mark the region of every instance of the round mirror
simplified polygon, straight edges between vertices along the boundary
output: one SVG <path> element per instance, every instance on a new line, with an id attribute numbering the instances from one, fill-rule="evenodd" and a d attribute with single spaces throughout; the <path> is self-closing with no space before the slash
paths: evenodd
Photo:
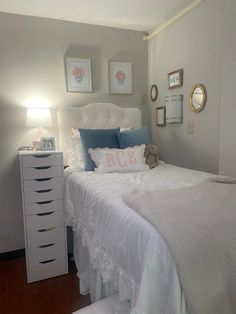
<path id="1" fill-rule="evenodd" d="M 158 94 L 158 90 L 157 85 L 153 84 L 151 87 L 150 92 L 150 97 L 153 102 L 157 100 Z"/>
<path id="2" fill-rule="evenodd" d="M 205 87 L 201 84 L 198 84 L 193 86 L 190 96 L 190 104 L 191 108 L 194 112 L 198 112 L 202 111 L 205 105 L 206 101 L 206 91 Z"/>

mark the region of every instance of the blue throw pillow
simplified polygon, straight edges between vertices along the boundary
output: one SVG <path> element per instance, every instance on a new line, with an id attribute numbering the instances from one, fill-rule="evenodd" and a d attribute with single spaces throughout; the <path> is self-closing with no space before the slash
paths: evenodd
<path id="1" fill-rule="evenodd" d="M 130 131 L 117 132 L 118 141 L 119 141 L 120 148 L 124 148 L 131 147 L 136 145 L 147 144 L 151 144 L 151 143 L 148 130 L 147 127 L 142 127 L 142 128 L 130 130 Z"/>
<path id="2" fill-rule="evenodd" d="M 96 167 L 94 162 L 92 161 L 88 152 L 89 147 L 90 148 L 102 148 L 106 147 L 111 148 L 119 148 L 119 142 L 116 134 L 121 129 L 117 128 L 113 128 L 115 129 L 79 129 L 80 133 L 81 141 L 83 149 L 83 152 L 85 164 L 85 171 L 93 171 L 95 167 Z"/>

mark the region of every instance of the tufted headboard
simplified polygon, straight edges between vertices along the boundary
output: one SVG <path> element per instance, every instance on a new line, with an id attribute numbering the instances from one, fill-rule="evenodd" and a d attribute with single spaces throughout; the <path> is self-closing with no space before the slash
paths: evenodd
<path id="1" fill-rule="evenodd" d="M 129 127 L 138 128 L 142 126 L 142 118 L 141 111 L 137 108 L 123 108 L 110 103 L 94 103 L 81 107 L 65 107 L 59 110 L 58 115 L 59 138 L 60 148 L 64 151 L 65 139 L 71 136 L 71 128 L 104 128 L 125 127 Z"/>

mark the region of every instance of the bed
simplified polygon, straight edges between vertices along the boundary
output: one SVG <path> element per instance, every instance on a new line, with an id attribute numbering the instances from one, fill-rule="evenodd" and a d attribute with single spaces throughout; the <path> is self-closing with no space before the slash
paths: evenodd
<path id="1" fill-rule="evenodd" d="M 118 293 L 120 301 L 129 305 L 131 314 L 152 314 L 156 313 L 165 314 L 187 314 L 185 300 L 178 277 L 175 264 L 166 243 L 156 229 L 146 220 L 124 203 L 122 196 L 127 193 L 139 188 L 153 191 L 157 191 L 187 187 L 203 182 L 214 175 L 206 173 L 182 168 L 161 162 L 158 167 L 148 171 L 133 173 L 108 173 L 100 174 L 92 172 L 84 172 L 68 168 L 65 172 L 65 204 L 67 225 L 72 226 L 74 234 L 74 256 L 80 280 L 80 292 L 84 294 L 89 293 L 93 302 Z M 136 108 L 121 108 L 112 104 L 96 103 L 84 107 L 64 108 L 59 113 L 60 146 L 64 149 L 66 138 L 70 136 L 71 128 L 91 128 L 132 127 L 137 128 L 141 126 L 141 112 Z"/>

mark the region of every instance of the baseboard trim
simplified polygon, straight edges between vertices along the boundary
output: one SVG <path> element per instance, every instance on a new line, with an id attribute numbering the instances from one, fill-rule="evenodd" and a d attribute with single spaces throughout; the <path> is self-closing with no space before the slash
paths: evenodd
<path id="1" fill-rule="evenodd" d="M 0 253 L 0 262 L 8 260 L 17 259 L 15 258 L 24 257 L 25 255 L 25 249 L 18 249 L 20 250 L 9 251 L 11 252 Z"/>

